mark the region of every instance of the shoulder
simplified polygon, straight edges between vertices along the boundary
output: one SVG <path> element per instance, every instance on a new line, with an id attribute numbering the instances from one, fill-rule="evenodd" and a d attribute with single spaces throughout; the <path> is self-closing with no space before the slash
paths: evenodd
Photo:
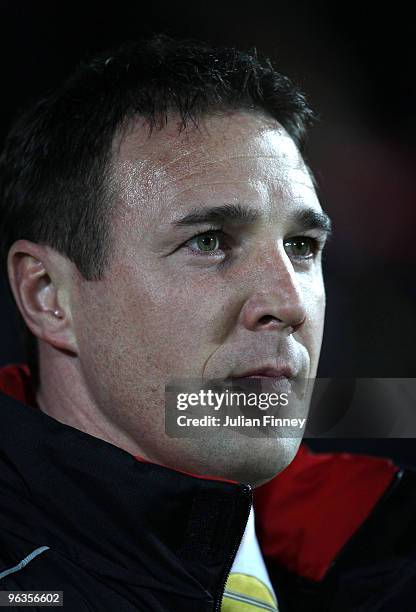
<path id="1" fill-rule="evenodd" d="M 295 606 L 286 608 L 282 604 L 282 610 L 314 610 L 314 601 L 320 611 L 355 610 L 353 601 L 365 601 L 365 611 L 378 610 L 381 602 L 394 606 L 382 609 L 400 609 L 401 598 L 409 596 L 416 597 L 416 472 L 409 468 L 400 468 L 388 459 L 343 453 L 330 453 L 317 456 L 304 449 L 299 462 L 258 492 L 259 510 L 255 513 L 259 520 L 259 536 L 270 574 L 282 601 Z"/>

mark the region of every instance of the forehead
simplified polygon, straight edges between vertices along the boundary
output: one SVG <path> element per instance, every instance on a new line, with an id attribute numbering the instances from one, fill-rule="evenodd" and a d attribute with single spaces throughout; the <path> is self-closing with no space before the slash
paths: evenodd
<path id="1" fill-rule="evenodd" d="M 266 208 L 270 213 L 289 204 L 293 207 L 301 203 L 320 209 L 310 175 L 294 143 L 282 126 L 275 120 L 253 111 L 239 111 L 205 118 L 199 122 L 197 127 L 191 123 L 180 132 L 174 116 L 162 130 L 155 130 L 149 136 L 149 128 L 138 121 L 130 127 L 120 140 L 114 155 L 113 170 L 119 207 L 125 212 L 137 210 L 144 219 L 162 215 L 167 221 L 172 220 L 190 206 L 235 203 Z"/>

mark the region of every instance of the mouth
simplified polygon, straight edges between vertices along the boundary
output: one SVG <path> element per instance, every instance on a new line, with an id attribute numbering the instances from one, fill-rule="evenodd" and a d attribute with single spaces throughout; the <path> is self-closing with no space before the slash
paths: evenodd
<path id="1" fill-rule="evenodd" d="M 240 373 L 230 375 L 229 377 L 231 380 L 252 379 L 258 378 L 262 379 L 279 380 L 292 380 L 295 376 L 295 374 L 291 367 L 287 365 L 280 367 L 276 368 L 272 367 L 261 368 L 250 370 Z"/>
<path id="2" fill-rule="evenodd" d="M 229 380 L 233 383 L 241 386 L 247 393 L 252 391 L 261 392 L 277 393 L 281 394 L 284 393 L 288 394 L 292 392 L 292 387 L 295 380 L 295 373 L 287 364 L 280 367 L 264 367 L 255 369 L 247 370 L 243 372 L 229 375 Z"/>

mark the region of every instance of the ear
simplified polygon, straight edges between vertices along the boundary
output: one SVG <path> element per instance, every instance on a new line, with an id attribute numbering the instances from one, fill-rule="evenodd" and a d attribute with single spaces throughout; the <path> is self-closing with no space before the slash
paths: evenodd
<path id="1" fill-rule="evenodd" d="M 12 245 L 8 255 L 8 274 L 11 287 L 16 303 L 27 326 L 36 337 L 54 347 L 77 354 L 78 350 L 71 314 L 71 293 L 73 270 L 74 265 L 66 258 L 49 247 L 24 240 L 19 240 Z"/>

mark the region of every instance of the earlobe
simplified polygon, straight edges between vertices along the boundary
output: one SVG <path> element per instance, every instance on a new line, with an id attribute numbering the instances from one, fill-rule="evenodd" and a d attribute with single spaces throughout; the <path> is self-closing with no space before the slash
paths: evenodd
<path id="1" fill-rule="evenodd" d="M 69 288 L 66 267 L 60 264 L 60 259 L 51 257 L 51 250 L 46 247 L 21 239 L 12 245 L 8 258 L 8 273 L 11 287 L 16 303 L 27 326 L 34 335 L 55 348 L 77 353 L 76 339 L 73 332 L 69 301 L 65 299 L 65 293 Z"/>

